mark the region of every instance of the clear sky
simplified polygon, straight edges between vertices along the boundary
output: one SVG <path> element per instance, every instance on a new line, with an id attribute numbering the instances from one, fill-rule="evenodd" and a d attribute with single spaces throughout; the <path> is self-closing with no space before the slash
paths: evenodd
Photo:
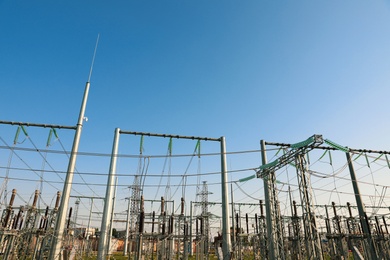
<path id="1" fill-rule="evenodd" d="M 75 125 L 98 34 L 100 38 L 95 61 L 86 115 L 90 119 L 84 124 L 80 151 L 110 153 L 114 131 L 117 126 L 124 130 L 209 137 L 225 136 L 228 152 L 259 149 L 259 140 L 292 143 L 303 140 L 314 134 L 323 134 L 325 138 L 350 147 L 383 150 L 389 150 L 390 123 L 388 118 L 390 89 L 390 1 L 331 0 L 321 1 L 218 0 L 100 1 L 50 1 L 0 0 L 0 120 L 67 125 Z M 235 168 L 253 167 L 260 164 L 259 160 L 246 163 L 230 160 L 228 164 Z M 108 161 L 101 170 L 108 171 Z M 72 142 L 67 142 L 67 150 Z"/>
<path id="2" fill-rule="evenodd" d="M 1 119 L 6 120 L 53 123 L 72 125 L 76 122 L 85 82 L 87 78 L 97 35 L 101 35 L 95 63 L 87 112 L 89 118 L 81 148 L 89 150 L 109 150 L 114 127 L 132 130 L 216 137 L 227 136 L 229 150 L 257 147 L 260 139 L 291 142 L 303 139 L 316 132 L 345 145 L 387 149 L 389 124 L 386 118 L 390 61 L 389 4 L 385 1 L 255 1 L 119 1 L 110 4 L 100 1 L 69 1 L 65 3 L 17 1 L 4 1 L 0 1 L 0 44 L 1 70 L 0 85 L 3 91 L 1 106 Z M 89 140 L 95 140 L 95 147 L 88 146 Z"/>

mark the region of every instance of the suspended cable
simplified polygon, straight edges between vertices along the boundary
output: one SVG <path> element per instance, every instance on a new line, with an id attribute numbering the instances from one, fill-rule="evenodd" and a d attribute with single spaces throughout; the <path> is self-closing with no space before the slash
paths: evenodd
<path id="1" fill-rule="evenodd" d="M 98 195 L 88 184 L 83 177 L 79 172 L 75 166 L 74 169 L 74 170 L 77 174 L 82 180 L 86 185 L 91 192 L 92 190 L 92 192 L 95 196 L 99 196 Z M 59 142 L 61 147 L 62 147 L 63 151 L 65 151 L 65 148 L 60 139 L 58 136 L 56 136 L 58 141 Z M 70 157 L 69 153 L 66 153 L 67 158 L 70 159 Z M 76 191 L 73 188 L 71 189 L 74 191 Z"/>

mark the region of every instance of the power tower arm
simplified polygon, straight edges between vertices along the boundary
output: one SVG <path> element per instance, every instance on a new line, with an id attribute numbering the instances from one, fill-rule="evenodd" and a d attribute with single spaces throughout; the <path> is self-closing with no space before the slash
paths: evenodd
<path id="1" fill-rule="evenodd" d="M 289 148 L 292 148 L 283 155 L 274 161 L 260 166 L 258 171 L 256 172 L 257 178 L 266 178 L 270 172 L 274 172 L 287 165 L 295 161 L 296 156 L 305 154 L 317 147 L 321 145 L 324 141 L 322 135 L 313 135 L 306 140 L 295 144 L 291 144 Z"/>

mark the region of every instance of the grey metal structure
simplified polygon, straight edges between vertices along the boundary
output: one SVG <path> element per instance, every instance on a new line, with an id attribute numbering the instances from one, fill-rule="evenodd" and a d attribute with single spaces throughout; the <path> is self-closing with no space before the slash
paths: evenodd
<path id="1" fill-rule="evenodd" d="M 263 178 L 264 182 L 264 189 L 266 202 L 268 245 L 270 259 L 285 259 L 284 250 L 283 226 L 281 220 L 276 190 L 275 179 L 275 171 L 295 161 L 303 212 L 302 211 L 306 241 L 306 246 L 307 254 L 310 259 L 318 259 L 323 260 L 320 240 L 316 225 L 316 218 L 314 213 L 311 186 L 307 174 L 307 166 L 305 156 L 308 152 L 323 143 L 323 139 L 321 135 L 315 135 L 302 142 L 292 144 L 287 152 L 276 160 L 270 163 L 267 163 L 265 151 L 266 151 L 265 142 L 261 140 L 262 158 L 262 165 L 257 173 L 257 177 Z"/>
<path id="2" fill-rule="evenodd" d="M 352 161 L 352 159 L 349 152 L 346 152 L 346 156 L 350 173 L 353 188 L 357 205 L 361 224 L 363 232 L 363 234 L 367 237 L 366 242 L 368 250 L 367 259 L 374 260 L 379 259 L 378 256 L 377 252 L 372 236 L 371 231 L 369 227 L 368 218 L 365 209 L 365 207 L 362 201 L 356 177 L 355 172 Z"/>
<path id="3" fill-rule="evenodd" d="M 230 235 L 230 217 L 228 205 L 229 204 L 228 195 L 228 186 L 226 154 L 226 146 L 225 137 L 217 138 L 200 137 L 164 134 L 148 133 L 142 132 L 126 131 L 120 130 L 120 134 L 125 134 L 145 136 L 150 136 L 167 138 L 188 139 L 192 140 L 215 141 L 220 142 L 221 154 L 221 179 L 222 201 L 222 213 L 223 217 L 222 224 L 222 231 L 223 241 L 222 245 L 223 251 L 223 259 L 226 260 L 230 259 L 231 250 Z"/>
<path id="4" fill-rule="evenodd" d="M 208 190 L 208 186 L 206 181 L 204 181 L 202 187 L 202 189 L 199 195 L 200 195 L 201 199 L 201 210 L 200 221 L 201 225 L 200 230 L 200 236 L 199 247 L 201 248 L 202 256 L 203 254 L 203 259 L 208 259 L 209 255 L 209 246 L 210 248 L 209 241 L 210 240 L 209 235 L 210 227 L 209 223 L 209 219 L 208 204 L 209 206 L 208 199 L 208 195 L 211 194 Z"/>
<path id="5" fill-rule="evenodd" d="M 114 137 L 110 167 L 109 174 L 107 182 L 106 193 L 104 204 L 103 218 L 101 225 L 101 235 L 99 240 L 98 253 L 97 259 L 102 260 L 106 258 L 107 252 L 107 240 L 109 239 L 110 225 L 111 215 L 112 211 L 114 188 L 114 184 L 116 167 L 119 139 L 120 133 L 120 129 L 116 127 Z"/>
<path id="6" fill-rule="evenodd" d="M 136 237 L 138 233 L 139 229 L 139 223 L 138 218 L 140 210 L 141 193 L 140 176 L 138 175 L 137 174 L 134 178 L 133 184 L 131 188 L 130 209 L 129 232 L 130 243 L 131 245 L 136 243 Z M 130 249 L 130 253 L 131 255 L 131 251 Z"/>
<path id="7" fill-rule="evenodd" d="M 277 194 L 276 182 L 275 175 L 275 170 L 267 170 L 267 172 L 258 173 L 258 177 L 263 178 L 264 184 L 264 192 L 266 204 L 266 216 L 267 238 L 267 253 L 268 259 L 285 259 L 283 237 L 283 233 L 282 229 L 280 211 L 278 203 Z M 262 162 L 263 165 L 267 165 L 266 148 L 264 140 L 261 140 Z"/>
<path id="8" fill-rule="evenodd" d="M 66 213 L 69 203 L 69 198 L 72 186 L 73 179 L 77 156 L 78 149 L 81 135 L 86 107 L 90 85 L 90 82 L 88 81 L 85 87 L 84 95 L 80 111 L 75 133 L 72 149 L 69 160 L 68 168 L 65 180 L 59 209 L 54 234 L 52 248 L 50 254 L 50 259 L 60 259 L 61 255 L 61 250 L 66 218 Z"/>
<path id="9" fill-rule="evenodd" d="M 226 152 L 226 146 L 225 137 L 220 137 L 221 149 L 221 173 L 222 195 L 222 237 L 223 241 L 222 243 L 223 259 L 226 260 L 230 259 L 231 251 L 231 247 L 230 224 L 229 210 L 228 189 L 227 169 Z"/>
<path id="10" fill-rule="evenodd" d="M 310 259 L 323 259 L 321 245 L 314 208 L 314 204 L 312 195 L 312 191 L 310 181 L 308 174 L 307 164 L 305 156 L 307 151 L 303 151 L 302 153 L 297 154 L 295 159 L 297 172 L 298 181 L 302 205 L 302 214 L 304 226 L 307 255 Z"/>

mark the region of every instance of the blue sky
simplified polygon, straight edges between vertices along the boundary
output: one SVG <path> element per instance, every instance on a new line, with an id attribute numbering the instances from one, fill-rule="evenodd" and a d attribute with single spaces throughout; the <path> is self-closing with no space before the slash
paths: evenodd
<path id="1" fill-rule="evenodd" d="M 25 1 L 1 1 L 1 86 L 5 93 L 1 107 L 3 120 L 42 122 L 73 125 L 76 120 L 84 86 L 87 79 L 96 37 L 100 32 L 100 39 L 92 81 L 87 113 L 90 120 L 86 126 L 82 144 L 84 149 L 108 149 L 114 127 L 133 130 L 217 137 L 225 135 L 232 150 L 258 147 L 258 139 L 292 142 L 317 133 L 351 146 L 376 147 L 383 144 L 389 125 L 386 121 L 387 74 L 389 67 L 389 8 L 386 2 L 369 3 L 362 1 L 282 1 L 274 3 L 269 1 L 118 1 L 108 4 L 100 1 L 60 3 L 42 2 L 38 4 Z M 88 139 L 93 139 L 100 144 L 93 148 L 86 145 Z M 380 138 L 368 134 L 367 129 L 379 132 Z"/>
<path id="2" fill-rule="evenodd" d="M 268 1 L 264 0 L 226 1 L 151 1 L 69 1 L 63 2 L 43 1 L 39 2 L 0 0 L 0 87 L 1 91 L 0 120 L 72 125 L 76 123 L 85 83 L 88 77 L 97 34 L 100 38 L 95 61 L 86 115 L 90 120 L 84 124 L 80 151 L 110 153 L 114 130 L 117 126 L 125 130 L 212 137 L 226 136 L 227 151 L 259 149 L 259 140 L 293 143 L 305 139 L 313 134 L 322 134 L 327 138 L 349 147 L 389 150 L 388 98 L 390 94 L 390 6 L 388 1 Z M 230 158 L 229 165 L 235 168 L 253 167 L 261 163 L 251 158 L 236 160 Z M 99 169 L 103 172 L 109 167 L 106 161 Z M 66 142 L 68 149 L 72 142 Z"/>

